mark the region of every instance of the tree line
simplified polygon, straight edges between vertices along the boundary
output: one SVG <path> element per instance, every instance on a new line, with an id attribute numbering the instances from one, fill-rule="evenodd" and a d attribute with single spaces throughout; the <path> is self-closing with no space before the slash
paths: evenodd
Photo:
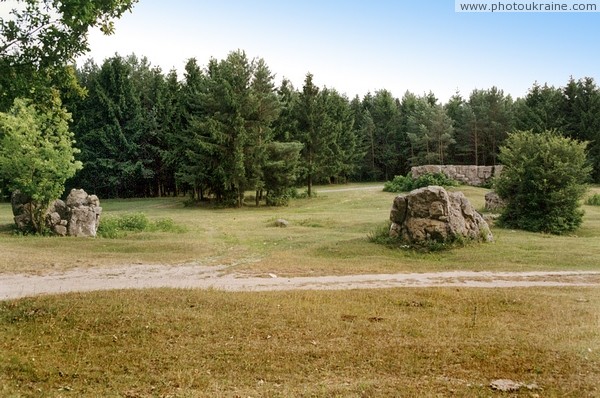
<path id="1" fill-rule="evenodd" d="M 304 186 L 309 196 L 313 194 L 312 184 L 352 181 L 380 181 L 406 174 L 412 166 L 426 164 L 460 164 L 493 165 L 498 164 L 498 153 L 509 132 L 516 130 L 556 130 L 567 137 L 589 142 L 588 159 L 593 168 L 593 180 L 600 183 L 600 90 L 592 78 L 570 79 L 564 87 L 533 84 L 526 96 L 515 100 L 496 87 L 474 90 L 467 99 L 457 93 L 442 105 L 432 92 L 421 96 L 408 92 L 398 99 L 385 89 L 350 99 L 334 89 L 317 86 L 311 73 L 307 74 L 301 88 L 295 88 L 286 78 L 276 87 L 274 74 L 263 59 L 250 59 L 244 51 L 232 51 L 224 60 L 212 59 L 202 68 L 195 59 L 188 60 L 181 81 L 174 70 L 166 74 L 143 57 L 114 55 L 98 66 L 91 60 L 76 71 L 77 80 L 87 93 L 85 98 L 64 102 L 73 115 L 72 128 L 84 167 L 69 183 L 105 197 L 161 196 L 189 193 L 197 199 L 211 198 L 233 205 L 242 205 L 245 192 L 254 191 L 257 205 L 262 198 L 273 204 L 284 201 L 293 187 Z"/>
<path id="2" fill-rule="evenodd" d="M 191 194 L 197 199 L 213 198 L 219 202 L 240 206 L 246 192 L 254 190 L 256 203 L 284 204 L 297 186 L 306 186 L 308 196 L 313 194 L 313 183 L 386 180 L 407 173 L 411 166 L 427 163 L 493 165 L 498 162 L 499 149 L 511 131 L 528 130 L 538 133 L 552 129 L 569 138 L 589 142 L 587 156 L 594 182 L 600 182 L 600 143 L 598 139 L 600 92 L 593 78 L 571 79 L 562 87 L 534 84 L 524 98 L 514 99 L 496 87 L 474 90 L 467 98 L 457 94 L 442 104 L 432 92 L 421 96 L 408 92 L 396 99 L 387 89 L 350 99 L 333 88 L 320 87 L 310 73 L 298 89 L 285 79 L 276 86 L 274 75 L 263 59 L 251 59 L 242 51 L 234 51 L 222 60 L 212 59 L 203 67 L 194 59 L 188 60 L 182 80 L 174 70 L 165 74 L 145 58 L 113 56 L 97 66 L 92 60 L 77 69 L 71 62 L 88 51 L 87 30 L 95 25 L 108 35 L 114 31 L 113 21 L 131 9 L 136 0 L 119 0 L 62 2 L 17 0 L 19 6 L 0 18 L 0 198 L 17 189 L 30 196 L 41 208 L 67 181 L 67 187 L 81 187 L 102 197 L 123 197 Z"/>

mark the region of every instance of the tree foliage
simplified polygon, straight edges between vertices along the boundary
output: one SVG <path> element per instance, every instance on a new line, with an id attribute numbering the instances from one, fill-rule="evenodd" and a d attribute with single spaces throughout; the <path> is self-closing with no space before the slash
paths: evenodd
<path id="1" fill-rule="evenodd" d="M 45 212 L 50 202 L 58 197 L 63 193 L 65 181 L 74 175 L 81 165 L 73 156 L 78 152 L 73 147 L 73 135 L 68 128 L 69 114 L 64 111 L 57 96 L 52 110 L 40 108 L 27 101 L 20 99 L 15 100 L 13 107 L 6 113 L 0 113 L 0 175 L 6 182 L 9 189 L 14 192 L 18 190 L 27 197 L 31 198 L 32 209 L 30 209 L 35 232 L 43 232 Z"/>
<path id="2" fill-rule="evenodd" d="M 547 131 L 537 134 L 530 131 L 518 131 L 510 134 L 500 152 L 499 158 L 504 166 L 502 173 L 495 182 L 495 189 L 506 202 L 506 206 L 500 218 L 502 225 L 532 231 L 559 234 L 570 232 L 578 228 L 582 221 L 583 212 L 580 208 L 580 201 L 586 189 L 585 184 L 592 168 L 587 164 L 585 149 L 587 144 L 561 135 L 553 131 Z"/>
<path id="3" fill-rule="evenodd" d="M 113 21 L 130 9 L 137 0 L 105 0 L 101 1 L 85 0 L 15 0 L 16 6 L 7 17 L 0 17 L 0 86 L 4 88 L 0 94 L 0 111 L 8 109 L 16 97 L 31 98 L 38 102 L 52 101 L 51 87 L 81 93 L 78 89 L 72 68 L 67 66 L 77 57 L 88 51 L 87 33 L 90 28 L 98 27 L 106 34 L 112 33 L 114 29 Z"/>

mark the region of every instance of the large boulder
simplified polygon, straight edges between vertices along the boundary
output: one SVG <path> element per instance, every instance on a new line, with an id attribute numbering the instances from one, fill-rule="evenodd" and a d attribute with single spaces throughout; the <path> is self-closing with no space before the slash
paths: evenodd
<path id="1" fill-rule="evenodd" d="M 415 190 L 405 195 L 399 195 L 394 200 L 390 215 L 390 219 L 392 223 L 389 236 L 399 238 L 410 244 L 419 244 L 429 241 L 448 242 L 465 239 L 490 242 L 494 240 L 488 225 L 481 215 L 476 211 L 462 192 L 449 192 L 439 186 L 430 186 Z"/>

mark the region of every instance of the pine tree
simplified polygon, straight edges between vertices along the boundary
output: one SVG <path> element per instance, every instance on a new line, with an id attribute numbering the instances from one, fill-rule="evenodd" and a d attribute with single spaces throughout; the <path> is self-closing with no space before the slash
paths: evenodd
<path id="1" fill-rule="evenodd" d="M 73 127 L 81 150 L 81 158 L 85 168 L 76 176 L 75 183 L 103 197 L 123 197 L 144 196 L 148 182 L 154 177 L 151 169 L 147 168 L 141 150 L 141 144 L 145 133 L 142 110 L 139 97 L 135 91 L 131 78 L 132 68 L 122 57 L 116 56 L 106 60 L 99 69 L 92 67 L 88 68 L 90 74 L 86 77 L 88 96 L 76 110 L 77 120 Z"/>

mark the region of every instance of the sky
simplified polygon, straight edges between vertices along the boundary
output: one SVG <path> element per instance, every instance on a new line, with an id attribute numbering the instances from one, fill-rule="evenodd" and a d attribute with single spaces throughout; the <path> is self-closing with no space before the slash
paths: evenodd
<path id="1" fill-rule="evenodd" d="M 241 48 L 251 58 L 263 58 L 276 76 L 277 84 L 285 77 L 300 90 L 307 72 L 313 73 L 315 84 L 335 89 L 351 98 L 386 88 L 399 98 L 408 90 L 418 95 L 433 92 L 443 103 L 457 92 L 467 98 L 473 89 L 487 89 L 495 86 L 514 97 L 523 97 L 534 82 L 562 87 L 571 78 L 594 77 L 597 81 L 600 74 L 600 53 L 597 42 L 600 37 L 600 13 L 455 13 L 455 0 L 197 0 L 140 0 L 132 10 L 115 23 L 116 33 L 107 37 L 94 30 L 90 34 L 90 52 L 77 61 L 81 65 L 84 59 L 92 58 L 98 63 L 115 54 L 146 56 L 152 65 L 161 67 L 165 73 L 175 67 L 183 77 L 183 67 L 188 59 L 193 57 L 204 67 L 211 58 L 222 59 L 230 52 Z"/>

